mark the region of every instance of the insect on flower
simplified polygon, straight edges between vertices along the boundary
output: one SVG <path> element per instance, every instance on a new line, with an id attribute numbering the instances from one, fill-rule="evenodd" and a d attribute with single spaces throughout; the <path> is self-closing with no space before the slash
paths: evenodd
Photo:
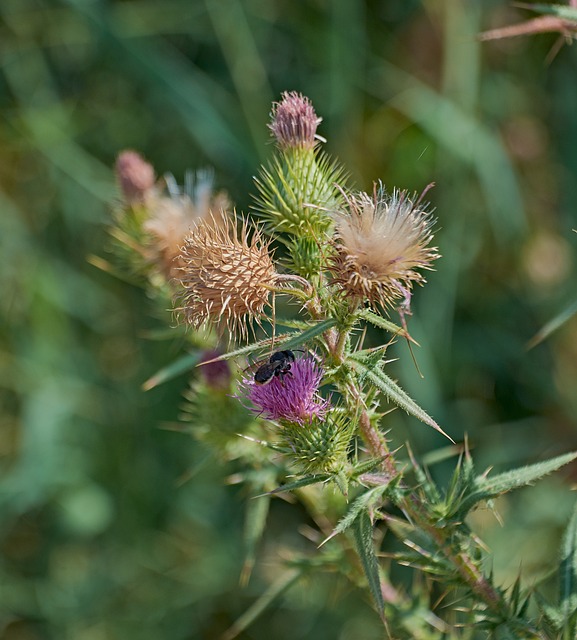
<path id="1" fill-rule="evenodd" d="M 264 385 L 270 383 L 275 376 L 278 377 L 281 382 L 286 375 L 292 376 L 291 371 L 291 363 L 295 363 L 295 356 L 292 350 L 283 350 L 275 352 L 270 356 L 269 360 L 260 366 L 256 371 L 254 375 L 254 382 L 259 385 Z"/>
<path id="2" fill-rule="evenodd" d="M 240 384 L 237 396 L 247 408 L 265 419 L 301 424 L 310 424 L 313 419 L 323 421 L 330 404 L 329 400 L 322 397 L 318 392 L 323 376 L 322 368 L 312 356 L 296 357 L 292 351 L 285 350 L 272 353 L 267 362 L 261 364 L 259 370 L 244 377 Z M 287 382 L 282 381 L 287 375 L 291 379 Z"/>

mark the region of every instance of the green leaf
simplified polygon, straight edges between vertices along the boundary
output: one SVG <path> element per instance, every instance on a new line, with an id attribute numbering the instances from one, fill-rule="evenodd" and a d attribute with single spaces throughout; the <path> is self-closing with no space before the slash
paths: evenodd
<path id="1" fill-rule="evenodd" d="M 478 502 L 490 499 L 517 488 L 528 485 L 569 463 L 577 458 L 577 452 L 571 452 L 546 461 L 523 467 L 499 474 L 493 477 L 479 476 L 475 479 L 473 491 L 465 497 L 460 506 L 460 512 L 463 516 L 474 507 Z"/>
<path id="2" fill-rule="evenodd" d="M 299 580 L 303 572 L 301 569 L 292 569 L 284 574 L 265 591 L 262 595 L 244 614 L 240 616 L 230 628 L 221 636 L 221 640 L 232 640 L 235 638 L 252 624 L 256 618 L 262 614 L 272 603 L 276 599 L 288 590 L 293 584 Z"/>
<path id="3" fill-rule="evenodd" d="M 381 583 L 378 563 L 373 542 L 373 529 L 370 517 L 365 511 L 362 511 L 355 520 L 354 533 L 356 546 L 369 586 L 377 611 L 382 619 L 384 616 L 384 601 L 381 587 Z"/>
<path id="4" fill-rule="evenodd" d="M 175 377 L 193 369 L 198 364 L 202 351 L 194 351 L 179 358 L 169 365 L 163 368 L 143 383 L 142 388 L 147 391 Z"/>
<path id="5" fill-rule="evenodd" d="M 577 300 L 554 318 L 547 323 L 545 325 L 528 343 L 527 348 L 531 349 L 550 336 L 555 331 L 577 313 Z"/>
<path id="6" fill-rule="evenodd" d="M 442 555 L 438 553 L 438 547 L 428 534 L 407 521 L 388 515 L 385 519 L 387 526 L 394 535 L 413 552 L 410 562 L 423 566 L 423 561 L 416 560 L 417 556 L 422 556 L 426 561 L 425 566 L 429 563 L 431 564 L 430 568 L 443 561 L 447 562 Z"/>
<path id="7" fill-rule="evenodd" d="M 355 359 L 354 354 L 350 354 L 349 361 L 357 371 L 366 377 L 369 381 L 383 392 L 389 399 L 402 408 L 408 413 L 416 417 L 426 424 L 432 427 L 454 443 L 453 439 L 445 433 L 432 417 L 427 414 L 401 387 L 384 373 L 380 367 L 368 368 L 365 363 Z"/>
<path id="8" fill-rule="evenodd" d="M 572 617 L 574 627 L 576 623 L 577 601 L 577 506 L 574 511 L 564 536 L 561 547 L 561 560 L 559 569 L 560 581 L 560 598 L 559 611 L 567 624 Z"/>

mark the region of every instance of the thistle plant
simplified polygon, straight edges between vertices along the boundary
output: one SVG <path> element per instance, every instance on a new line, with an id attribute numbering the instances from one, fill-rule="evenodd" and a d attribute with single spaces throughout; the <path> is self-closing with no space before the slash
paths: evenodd
<path id="1" fill-rule="evenodd" d="M 156 288 L 157 295 L 169 295 L 176 318 L 189 329 L 186 334 L 196 349 L 155 378 L 155 383 L 187 368 L 198 367 L 185 406 L 192 434 L 213 450 L 223 464 L 236 459 L 236 479 L 259 499 L 248 500 L 244 583 L 250 578 L 270 501 L 278 494 L 294 493 L 319 526 L 318 547 L 313 555 L 295 555 L 286 565 L 291 577 L 272 589 L 287 589 L 311 571 L 340 571 L 355 585 L 369 589 L 374 607 L 389 638 L 570 638 L 577 634 L 577 514 L 567 529 L 559 571 L 561 594 L 558 603 L 548 603 L 520 579 L 510 590 L 493 581 L 488 553 L 466 520 L 472 510 L 506 492 L 531 483 L 577 458 L 574 452 L 501 474 L 477 471 L 465 442 L 448 487 L 439 487 L 408 447 L 392 451 L 388 437 L 387 409 L 391 403 L 438 432 L 439 439 L 450 438 L 440 425 L 401 388 L 388 371 L 387 346 L 394 340 L 412 340 L 407 325 L 412 297 L 441 255 L 434 244 L 435 221 L 425 200 L 430 184 L 420 196 L 376 182 L 371 194 L 356 190 L 348 182 L 345 170 L 325 153 L 317 129 L 321 122 L 308 98 L 291 91 L 273 105 L 269 127 L 277 146 L 272 158 L 256 179 L 257 194 L 252 213 L 234 213 L 226 199 L 205 188 L 203 199 L 174 187 L 167 197 L 150 167 L 139 156 L 122 154 L 116 167 L 126 203 L 112 232 L 134 255 L 134 264 Z M 415 579 L 412 591 L 394 585 L 380 556 L 378 531 L 386 529 L 399 538 L 405 549 L 394 554 L 395 561 L 413 568 Z M 260 612 L 270 595 L 264 594 L 225 637 L 233 638 Z M 390 334 L 380 347 L 364 348 L 360 336 L 370 326 Z M 276 314 L 277 297 L 295 303 L 291 318 Z M 341 496 L 337 512 L 326 507 L 326 494 Z"/>

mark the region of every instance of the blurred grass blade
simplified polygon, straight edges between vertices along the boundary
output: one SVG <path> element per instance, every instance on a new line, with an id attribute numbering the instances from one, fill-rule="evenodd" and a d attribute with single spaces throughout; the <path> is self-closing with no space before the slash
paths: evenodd
<path id="1" fill-rule="evenodd" d="M 503 245 L 511 239 L 519 236 L 526 228 L 526 222 L 522 196 L 513 166 L 501 139 L 482 122 L 453 102 L 413 76 L 379 57 L 375 62 L 375 70 L 372 81 L 368 85 L 368 90 L 375 96 L 385 100 L 418 125 L 430 136 L 454 155 L 470 165 L 475 171 L 487 202 L 487 210 L 490 214 L 496 240 Z M 390 90 L 397 92 L 395 98 L 390 100 Z"/>
<path id="2" fill-rule="evenodd" d="M 270 497 L 267 495 L 261 495 L 258 499 L 248 500 L 246 504 L 244 534 L 244 539 L 245 557 L 241 573 L 240 583 L 242 587 L 247 585 L 255 563 L 257 546 L 261 539 L 264 531 L 270 505 Z"/>
<path id="3" fill-rule="evenodd" d="M 577 313 L 577 299 L 570 306 L 547 323 L 545 325 L 527 344 L 527 348 L 530 349 L 534 347 L 547 338 L 555 331 L 570 319 L 574 315 Z"/>
<path id="4" fill-rule="evenodd" d="M 272 603 L 276 599 L 289 589 L 302 575 L 303 571 L 300 569 L 293 569 L 284 574 L 266 590 L 246 612 L 236 620 L 234 624 L 222 635 L 221 640 L 232 640 L 250 626 L 258 616 L 262 614 Z"/>
<path id="5" fill-rule="evenodd" d="M 350 355 L 349 362 L 373 384 L 385 394 L 389 399 L 402 408 L 408 413 L 416 417 L 426 424 L 432 427 L 454 443 L 453 439 L 445 433 L 432 417 L 427 414 L 401 387 L 389 377 L 378 367 L 370 368 Z"/>
<path id="6" fill-rule="evenodd" d="M 179 358 L 169 365 L 160 370 L 142 384 L 143 390 L 148 391 L 173 378 L 194 368 L 198 363 L 201 357 L 201 351 L 194 351 Z"/>
<path id="7" fill-rule="evenodd" d="M 378 563 L 375 551 L 373 539 L 373 528 L 368 512 L 364 511 L 359 514 L 355 521 L 354 532 L 356 547 L 361 561 L 378 614 L 383 620 L 384 616 L 384 601 L 381 587 L 381 583 Z"/>
<path id="8" fill-rule="evenodd" d="M 560 577 L 560 595 L 559 612 L 562 616 L 566 624 L 573 618 L 573 625 L 577 627 L 577 618 L 576 614 L 577 610 L 577 505 L 564 535 L 561 548 L 561 559 L 559 571 Z M 573 629 L 574 634 L 577 629 Z"/>

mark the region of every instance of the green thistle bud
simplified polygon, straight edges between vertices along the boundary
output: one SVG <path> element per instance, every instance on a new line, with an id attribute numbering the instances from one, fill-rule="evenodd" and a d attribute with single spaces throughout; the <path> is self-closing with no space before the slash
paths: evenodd
<path id="1" fill-rule="evenodd" d="M 308 99 L 296 94 L 283 94 L 283 99 L 273 111 L 273 123 L 269 125 L 275 136 L 279 150 L 267 168 L 263 167 L 255 181 L 258 191 L 255 208 L 257 214 L 263 220 L 265 231 L 272 235 L 287 234 L 293 237 L 284 240 L 291 249 L 294 270 L 305 277 L 318 270 L 319 264 L 318 247 L 324 240 L 333 223 L 331 212 L 339 209 L 344 205 L 342 193 L 335 185 L 343 183 L 346 177 L 343 169 L 318 148 L 317 141 L 322 139 L 316 135 L 316 128 L 320 121 Z M 304 247 L 295 239 L 306 239 L 310 242 L 302 255 L 296 253 Z"/>
<path id="2" fill-rule="evenodd" d="M 317 418 L 306 424 L 289 423 L 283 422 L 280 434 L 286 447 L 288 457 L 302 473 L 309 474 L 328 473 L 334 475 L 340 474 L 346 468 L 348 453 L 354 429 L 354 423 L 346 416 L 332 412 L 323 420 Z"/>

